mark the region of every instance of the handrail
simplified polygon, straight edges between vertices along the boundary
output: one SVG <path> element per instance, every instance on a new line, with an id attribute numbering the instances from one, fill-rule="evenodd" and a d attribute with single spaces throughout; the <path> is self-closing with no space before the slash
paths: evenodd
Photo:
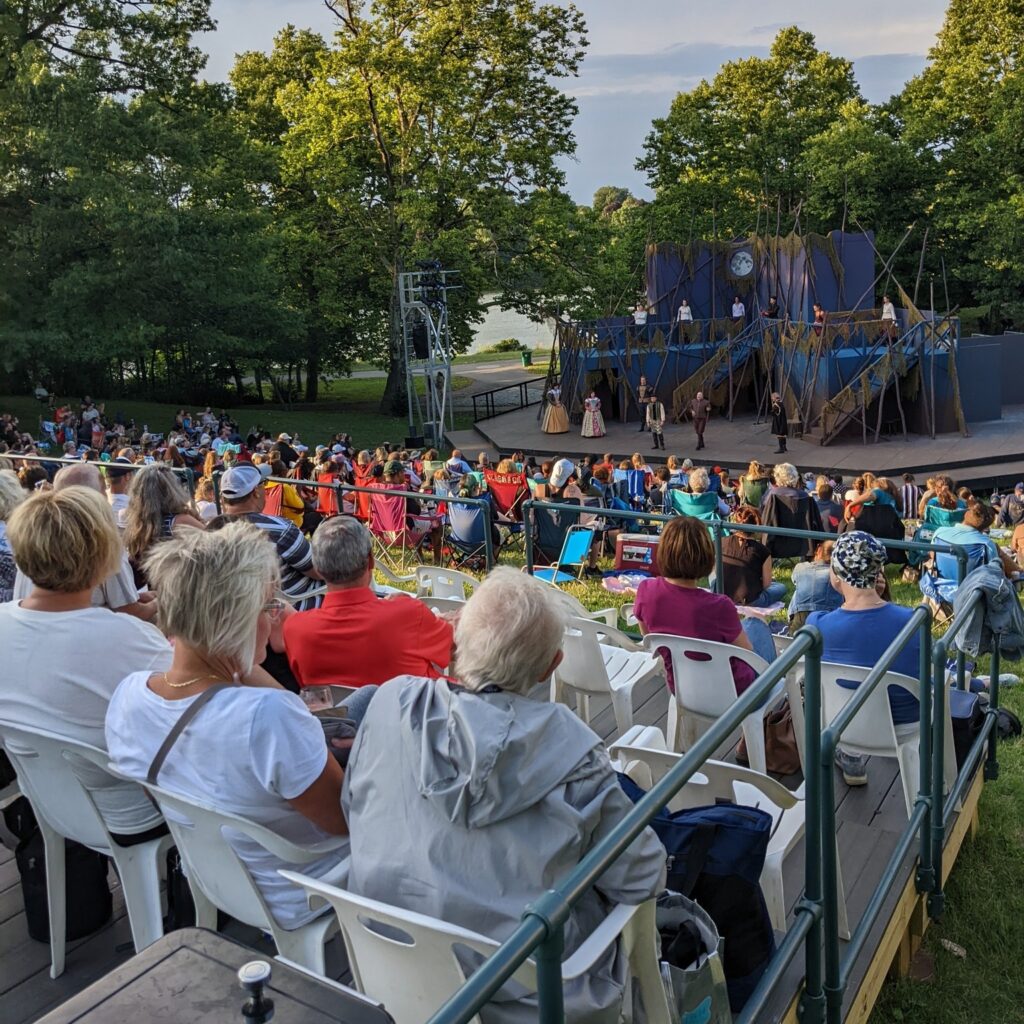
<path id="1" fill-rule="evenodd" d="M 535 378 L 522 381 L 514 384 L 506 385 L 486 391 L 476 393 L 471 396 L 473 405 L 473 422 L 479 422 L 516 409 L 528 408 L 533 405 L 539 404 L 544 400 L 543 386 L 545 382 L 544 377 L 538 376 Z M 519 396 L 519 404 L 513 408 L 503 409 L 499 411 L 494 400 L 494 395 L 511 390 L 518 390 Z M 541 393 L 531 398 L 529 388 L 541 386 Z M 483 402 L 484 409 L 483 416 L 478 413 L 478 400 Z"/>
<path id="2" fill-rule="evenodd" d="M 19 460 L 60 464 L 65 465 L 82 465 L 83 463 L 95 465 L 100 471 L 113 465 L 120 470 L 139 471 L 151 465 L 167 465 L 173 472 L 184 476 L 190 489 L 194 489 L 195 471 L 188 467 L 176 467 L 163 462 L 135 463 L 92 460 L 52 456 L 44 456 L 8 452 L 0 454 L 0 458 L 6 458 L 12 461 Z"/>
<path id="3" fill-rule="evenodd" d="M 467 1024 L 536 949 L 540 1021 L 544 1024 L 561 1024 L 564 1018 L 561 969 L 564 926 L 574 905 L 598 880 L 750 713 L 760 707 L 778 681 L 806 655 L 808 668 L 820 661 L 821 636 L 812 626 L 801 629 L 792 643 L 637 804 L 556 887 L 546 892 L 527 908 L 518 927 L 431 1018 L 428 1024 Z M 776 955 L 747 1008 L 736 1020 L 736 1024 L 751 1024 L 755 1004 L 760 1006 L 786 967 Z M 799 929 L 813 935 L 821 915 L 821 902 L 815 903 L 814 856 L 808 856 L 808 894 L 797 908 L 797 915 L 811 920 Z M 798 941 L 786 942 L 782 951 L 791 959 L 799 948 Z M 818 732 L 809 716 L 806 727 L 807 738 L 813 744 Z"/>
<path id="4" fill-rule="evenodd" d="M 485 563 L 487 571 L 491 570 L 495 563 L 493 544 L 491 533 L 492 517 L 492 504 L 486 497 L 461 497 L 457 495 L 438 495 L 428 492 L 419 492 L 377 487 L 360 486 L 338 481 L 331 482 L 327 481 L 301 480 L 288 478 L 268 477 L 265 482 L 287 484 L 299 487 L 314 487 L 334 490 L 338 499 L 338 507 L 341 507 L 340 497 L 343 492 L 364 493 L 379 495 L 385 493 L 390 496 L 396 496 L 423 502 L 458 504 L 473 506 L 482 508 L 484 519 L 484 541 Z"/>

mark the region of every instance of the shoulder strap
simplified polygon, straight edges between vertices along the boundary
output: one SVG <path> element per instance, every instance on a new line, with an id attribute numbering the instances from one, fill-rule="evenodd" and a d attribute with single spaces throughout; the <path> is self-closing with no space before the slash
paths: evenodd
<path id="1" fill-rule="evenodd" d="M 157 752 L 150 766 L 146 780 L 148 784 L 155 785 L 159 773 L 170 751 L 177 740 L 189 723 L 209 700 L 218 692 L 227 688 L 229 684 L 219 683 L 200 693 L 185 710 L 173 726 Z"/>
<path id="2" fill-rule="evenodd" d="M 702 823 L 695 826 L 681 871 L 672 865 L 673 873 L 681 876 L 678 881 L 678 891 L 690 899 L 707 860 L 708 855 L 717 835 L 718 825 L 710 823 Z"/>

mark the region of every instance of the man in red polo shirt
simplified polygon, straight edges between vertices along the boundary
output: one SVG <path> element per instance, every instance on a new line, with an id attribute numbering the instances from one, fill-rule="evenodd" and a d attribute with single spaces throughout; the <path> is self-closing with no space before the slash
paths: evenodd
<path id="1" fill-rule="evenodd" d="M 313 567 L 328 586 L 321 608 L 290 615 L 284 622 L 283 631 L 287 660 L 300 686 L 340 685 L 357 687 L 382 683 L 404 674 L 433 678 L 442 675 L 452 658 L 453 625 L 435 615 L 425 604 L 408 595 L 379 598 L 370 587 L 374 563 L 370 533 L 356 520 L 341 516 L 327 519 L 311 538 Z"/>

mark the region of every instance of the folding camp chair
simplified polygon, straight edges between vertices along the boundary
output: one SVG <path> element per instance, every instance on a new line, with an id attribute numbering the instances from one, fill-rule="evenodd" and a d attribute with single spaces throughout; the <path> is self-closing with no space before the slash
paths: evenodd
<path id="1" fill-rule="evenodd" d="M 447 504 L 447 527 L 445 539 L 451 554 L 452 563 L 456 567 L 465 566 L 485 558 L 486 552 L 486 535 L 489 525 L 485 510 L 482 506 L 470 505 L 450 500 Z"/>
<path id="2" fill-rule="evenodd" d="M 626 473 L 626 499 L 631 508 L 637 511 L 645 511 L 647 506 L 646 474 L 644 470 L 638 469 L 628 469 Z"/>
<path id="3" fill-rule="evenodd" d="M 379 493 L 369 494 L 369 525 L 373 540 L 375 558 L 380 566 L 396 576 L 404 574 L 416 563 L 422 561 L 422 545 L 429 540 L 429 534 L 418 534 L 408 527 L 406 500 L 402 495 L 389 493 L 387 489 L 381 488 Z"/>
<path id="4" fill-rule="evenodd" d="M 553 566 L 534 568 L 533 575 L 554 585 L 572 582 L 581 578 L 584 569 L 588 563 L 589 554 L 596 535 L 595 529 L 577 524 L 571 526 L 566 530 L 562 548 Z M 561 571 L 562 566 L 577 566 L 578 570 L 575 576 Z"/>
<path id="5" fill-rule="evenodd" d="M 680 489 L 671 489 L 669 493 L 669 505 L 671 512 L 677 515 L 685 515 L 705 521 L 712 521 L 720 519 L 718 504 L 718 496 L 711 492 L 704 492 L 700 494 L 692 494 Z"/>
<path id="6" fill-rule="evenodd" d="M 544 564 L 552 564 L 562 549 L 568 529 L 572 526 L 580 524 L 580 512 L 561 510 L 539 507 L 534 509 L 535 536 L 538 561 Z M 580 505 L 579 500 L 562 498 L 559 504 Z"/>
<path id="7" fill-rule="evenodd" d="M 265 485 L 265 497 L 263 513 L 270 516 L 281 517 L 283 497 L 283 485 L 267 483 Z"/>
<path id="8" fill-rule="evenodd" d="M 522 520 L 522 504 L 531 494 L 528 477 L 522 472 L 505 475 L 490 469 L 483 471 L 487 487 L 492 497 L 497 517 L 498 528 L 507 530 L 505 540 L 517 542 L 517 546 L 522 546 L 524 539 L 524 530 Z"/>
<path id="9" fill-rule="evenodd" d="M 317 506 L 316 511 L 325 518 L 339 515 L 338 493 L 333 487 L 317 487 Z M 316 478 L 318 483 L 336 483 L 337 479 L 334 473 L 319 473 Z"/>

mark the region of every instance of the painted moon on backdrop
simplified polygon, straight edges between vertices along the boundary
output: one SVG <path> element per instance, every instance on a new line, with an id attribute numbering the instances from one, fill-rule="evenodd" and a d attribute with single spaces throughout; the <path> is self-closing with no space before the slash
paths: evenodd
<path id="1" fill-rule="evenodd" d="M 739 277 L 746 277 L 751 273 L 754 267 L 754 261 L 750 252 L 745 250 L 741 250 L 734 253 L 730 260 L 730 269 L 734 276 Z"/>

